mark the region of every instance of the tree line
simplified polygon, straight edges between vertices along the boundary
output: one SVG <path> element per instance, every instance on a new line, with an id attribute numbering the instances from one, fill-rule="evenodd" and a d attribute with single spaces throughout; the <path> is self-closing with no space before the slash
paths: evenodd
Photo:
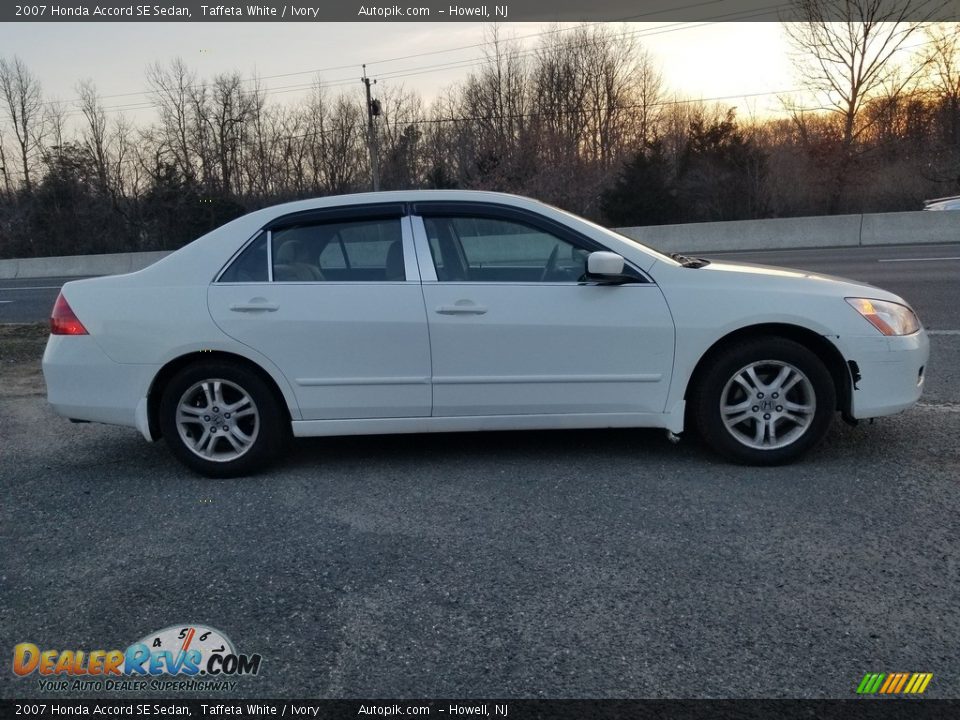
<path id="1" fill-rule="evenodd" d="M 605 24 L 546 32 L 532 50 L 490 28 L 482 65 L 428 103 L 417 93 L 383 82 L 376 86 L 380 114 L 375 118 L 381 189 L 440 188 L 487 189 L 531 196 L 613 226 L 920 209 L 925 198 L 960 193 L 960 25 L 854 18 L 846 25 L 814 17 L 817 1 L 806 21 L 787 28 L 798 62 L 813 68 L 804 74 L 810 108 L 784 96 L 781 118 L 752 117 L 727 104 L 692 100 L 669 92 L 654 58 L 631 33 Z M 366 102 L 360 80 L 353 89 L 329 88 L 318 77 L 302 102 L 285 103 L 271 97 L 260 81 L 232 72 L 203 79 L 180 59 L 149 67 L 146 76 L 157 120 L 140 127 L 105 105 L 92 81 L 79 83 L 75 109 L 45 98 L 40 79 L 17 57 L 0 59 L 0 258 L 176 248 L 237 215 L 285 200 L 370 190 L 371 176 Z"/>

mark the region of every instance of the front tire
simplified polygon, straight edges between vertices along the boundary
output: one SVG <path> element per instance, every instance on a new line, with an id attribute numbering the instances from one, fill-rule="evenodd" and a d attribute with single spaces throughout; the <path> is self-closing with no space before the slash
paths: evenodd
<path id="1" fill-rule="evenodd" d="M 799 343 L 783 338 L 770 337 L 751 340 L 725 348 L 708 360 L 709 366 L 698 381 L 691 398 L 691 411 L 695 425 L 707 445 L 723 456 L 738 463 L 753 465 L 781 465 L 797 460 L 821 440 L 829 427 L 836 408 L 836 391 L 831 375 L 819 357 Z"/>
<path id="2" fill-rule="evenodd" d="M 161 399 L 159 416 L 162 432 L 172 452 L 184 464 L 207 477 L 228 478 L 252 474 L 274 459 L 282 447 L 284 417 L 271 390 L 257 374 L 243 366 L 222 362 L 192 364 L 178 372 L 166 386 Z"/>

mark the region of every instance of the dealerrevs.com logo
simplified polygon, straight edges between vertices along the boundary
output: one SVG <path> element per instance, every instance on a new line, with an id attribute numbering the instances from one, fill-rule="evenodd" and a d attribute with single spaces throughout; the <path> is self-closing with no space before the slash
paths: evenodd
<path id="1" fill-rule="evenodd" d="M 223 633 L 213 628 L 197 624 L 183 624 L 169 627 L 151 634 L 121 650 L 74 650 L 42 649 L 36 644 L 26 642 L 15 645 L 13 655 L 13 672 L 20 677 L 39 676 L 39 689 L 46 692 L 73 691 L 155 691 L 159 690 L 194 691 L 214 690 L 233 691 L 237 685 L 236 677 L 258 675 L 262 659 L 260 654 L 241 654 Z"/>

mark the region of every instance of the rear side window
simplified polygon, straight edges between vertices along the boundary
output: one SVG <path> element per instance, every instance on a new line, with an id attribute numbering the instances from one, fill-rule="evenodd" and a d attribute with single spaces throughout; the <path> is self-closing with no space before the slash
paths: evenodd
<path id="1" fill-rule="evenodd" d="M 267 233 L 262 231 L 259 236 L 235 259 L 219 278 L 220 283 L 268 282 Z"/>
<path id="2" fill-rule="evenodd" d="M 401 222 L 399 218 L 390 218 L 337 222 L 311 223 L 274 230 L 272 236 L 273 278 L 275 282 L 357 282 L 402 281 L 406 279 L 402 243 Z"/>

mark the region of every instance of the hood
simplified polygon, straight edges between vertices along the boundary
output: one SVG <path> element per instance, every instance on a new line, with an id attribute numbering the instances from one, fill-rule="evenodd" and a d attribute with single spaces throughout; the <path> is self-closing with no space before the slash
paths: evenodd
<path id="1" fill-rule="evenodd" d="M 704 274 L 704 282 L 708 279 L 721 284 L 734 284 L 740 286 L 746 284 L 767 290 L 788 290 L 820 295 L 828 295 L 848 297 L 855 296 L 894 301 L 906 305 L 904 300 L 895 294 L 865 282 L 806 270 L 746 263 L 723 261 L 711 261 L 707 266 L 687 271 Z"/>

